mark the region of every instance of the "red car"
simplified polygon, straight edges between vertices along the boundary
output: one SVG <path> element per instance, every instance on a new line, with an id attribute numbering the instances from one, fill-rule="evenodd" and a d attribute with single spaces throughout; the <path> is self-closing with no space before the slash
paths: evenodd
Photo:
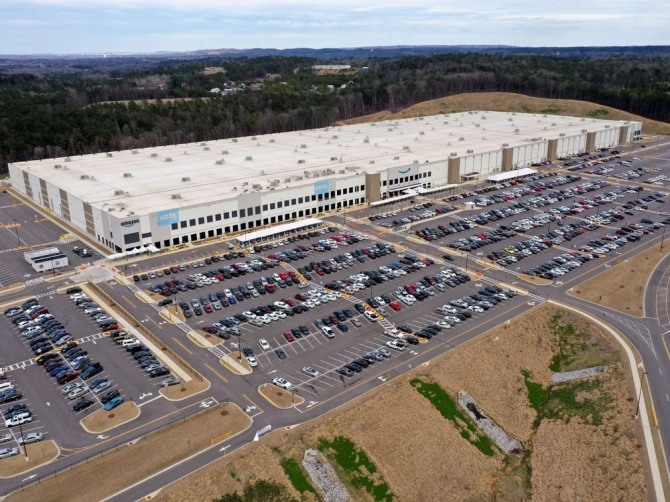
<path id="1" fill-rule="evenodd" d="M 59 385 L 62 385 L 73 380 L 79 376 L 81 374 L 77 371 L 68 371 L 65 375 L 61 376 L 57 381 Z"/>
<path id="2" fill-rule="evenodd" d="M 295 341 L 295 338 L 291 332 L 287 331 L 283 333 L 284 338 L 289 342 L 291 342 Z"/>
<path id="3" fill-rule="evenodd" d="M 297 277 L 297 273 L 294 271 L 292 270 L 288 272 L 289 277 L 293 278 L 296 277 Z M 281 277 L 281 274 L 280 275 Z"/>
<path id="4" fill-rule="evenodd" d="M 211 305 L 209 304 L 205 304 L 203 308 L 206 313 L 212 313 L 213 311 L 213 309 Z"/>
<path id="5" fill-rule="evenodd" d="M 279 271 L 278 273 L 281 279 L 284 280 L 288 279 L 289 276 L 288 275 L 285 271 Z"/>
<path id="6" fill-rule="evenodd" d="M 400 304 L 396 301 L 393 301 L 389 303 L 389 305 L 392 309 L 396 311 L 400 311 L 401 309 L 401 308 Z"/>

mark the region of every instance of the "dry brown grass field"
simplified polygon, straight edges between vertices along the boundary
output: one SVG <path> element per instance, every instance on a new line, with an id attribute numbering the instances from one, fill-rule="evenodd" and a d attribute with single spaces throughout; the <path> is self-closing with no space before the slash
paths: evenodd
<path id="1" fill-rule="evenodd" d="M 433 115 L 443 113 L 451 113 L 475 110 L 502 111 L 549 114 L 617 120 L 634 120 L 643 122 L 643 132 L 648 133 L 670 134 L 670 124 L 651 120 L 617 109 L 586 101 L 558 99 L 537 98 L 514 93 L 493 92 L 489 93 L 465 93 L 423 102 L 394 113 L 386 111 L 342 121 L 341 124 L 356 124 L 377 121 Z"/>
<path id="2" fill-rule="evenodd" d="M 644 317 L 644 301 L 646 285 L 652 272 L 661 260 L 670 253 L 670 246 L 665 246 L 662 255 L 659 244 L 644 251 L 625 261 L 620 262 L 594 277 L 571 289 L 570 294 L 589 301 L 600 304 L 623 313 L 640 317 Z"/>
<path id="3" fill-rule="evenodd" d="M 373 477 L 386 482 L 397 501 L 566 500 L 644 500 L 648 499 L 639 433 L 634 418 L 635 394 L 621 351 L 602 331 L 576 314 L 545 304 L 481 336 L 475 341 L 441 357 L 313 422 L 292 430 L 276 432 L 162 491 L 154 498 L 163 501 L 188 501 L 205 500 L 243 489 L 246 482 L 267 478 L 286 485 L 295 497 L 300 497 L 279 464 L 283 458 L 301 459 L 305 449 L 316 446 L 320 438 L 347 437 L 363 450 L 379 469 Z M 488 457 L 461 436 L 457 428 L 408 382 L 416 377 L 439 384 L 452 398 L 463 389 L 475 398 L 486 413 L 523 444 L 525 455 L 506 455 L 497 449 Z M 538 420 L 538 413 L 530 405 L 522 371 L 528 372 L 534 382 L 549 387 L 552 361 L 559 350 L 555 333 L 549 329 L 549 321 L 556 312 L 562 314 L 562 324 L 571 324 L 579 336 L 574 356 L 563 361 L 562 371 L 607 362 L 609 369 L 605 375 L 581 383 L 586 387 L 566 400 L 566 409 L 560 407 L 566 387 L 548 402 L 560 405 Z M 349 486 L 356 500 L 374 500 L 367 492 Z M 305 500 L 313 500 L 313 495 L 305 491 Z M 576 409 L 577 417 L 564 410 Z"/>

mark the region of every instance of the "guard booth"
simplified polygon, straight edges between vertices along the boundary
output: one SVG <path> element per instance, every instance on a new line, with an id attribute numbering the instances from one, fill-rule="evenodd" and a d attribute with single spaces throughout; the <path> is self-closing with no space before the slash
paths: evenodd
<path id="1" fill-rule="evenodd" d="M 59 251 L 59 249 L 55 247 L 50 247 L 45 249 L 29 251 L 24 253 L 24 259 L 32 266 L 35 271 L 40 273 L 54 271 L 68 266 L 69 261 L 66 255 Z"/>

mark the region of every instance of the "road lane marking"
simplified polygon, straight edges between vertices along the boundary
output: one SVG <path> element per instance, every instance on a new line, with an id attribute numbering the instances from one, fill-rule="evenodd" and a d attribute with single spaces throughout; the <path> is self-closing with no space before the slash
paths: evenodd
<path id="1" fill-rule="evenodd" d="M 209 369 L 221 379 L 225 382 L 227 383 L 228 381 L 226 377 L 225 377 L 216 370 L 209 365 L 210 364 L 205 363 L 205 366 Z"/>
<path id="2" fill-rule="evenodd" d="M 187 352 L 192 355 L 193 355 L 193 352 L 190 350 L 177 339 L 174 337 L 172 337 L 173 340 Z"/>

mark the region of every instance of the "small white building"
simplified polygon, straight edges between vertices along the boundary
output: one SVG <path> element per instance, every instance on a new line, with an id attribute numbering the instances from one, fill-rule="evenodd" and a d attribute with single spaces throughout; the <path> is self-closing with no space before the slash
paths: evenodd
<path id="1" fill-rule="evenodd" d="M 47 272 L 68 267 L 69 261 L 66 255 L 60 252 L 58 248 L 55 247 L 45 248 L 45 249 L 29 251 L 24 253 L 24 258 L 33 268 L 37 272 Z"/>

